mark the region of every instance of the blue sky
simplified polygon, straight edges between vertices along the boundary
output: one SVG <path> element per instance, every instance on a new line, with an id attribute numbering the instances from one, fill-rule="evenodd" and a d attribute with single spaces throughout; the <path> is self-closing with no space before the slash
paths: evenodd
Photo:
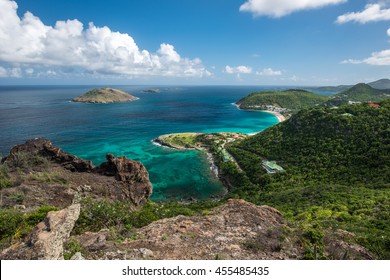
<path id="1" fill-rule="evenodd" d="M 350 84 L 390 77 L 390 0 L 343 0 L 164 0 L 113 0 L 109 1 L 73 0 L 62 1 L 52 0 L 0 0 L 0 84 L 147 84 L 232 85 L 327 85 Z"/>

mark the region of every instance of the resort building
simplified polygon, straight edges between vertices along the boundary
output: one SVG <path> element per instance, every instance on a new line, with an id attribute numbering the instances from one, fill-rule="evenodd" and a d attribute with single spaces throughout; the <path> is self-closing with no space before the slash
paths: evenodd
<path id="1" fill-rule="evenodd" d="M 261 163 L 264 169 L 266 169 L 267 173 L 271 174 L 279 172 L 281 172 L 285 171 L 281 166 L 277 165 L 275 161 L 264 161 Z"/>

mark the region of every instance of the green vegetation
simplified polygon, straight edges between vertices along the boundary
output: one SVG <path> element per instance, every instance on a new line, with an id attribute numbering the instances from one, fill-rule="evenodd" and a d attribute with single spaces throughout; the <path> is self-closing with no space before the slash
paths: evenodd
<path id="1" fill-rule="evenodd" d="M 282 211 L 288 220 L 301 229 L 307 258 L 321 257 L 323 253 L 323 240 L 324 232 L 342 229 L 355 233 L 357 241 L 381 258 L 390 259 L 390 137 L 390 99 L 380 102 L 380 108 L 371 108 L 367 104 L 344 106 L 337 109 L 323 108 L 314 108 L 302 110 L 288 120 L 247 139 L 227 145 L 227 150 L 235 157 L 245 174 L 240 176 L 247 179 L 237 183 L 230 193 L 230 197 L 239 197 L 258 204 L 268 204 Z M 267 174 L 260 162 L 265 159 L 277 161 L 287 172 Z M 230 170 L 224 170 L 233 174 L 238 172 L 233 165 Z"/>
<path id="2" fill-rule="evenodd" d="M 64 259 L 66 260 L 70 260 L 73 255 L 78 252 L 82 252 L 83 250 L 81 244 L 76 240 L 69 240 L 64 246 Z"/>
<path id="3" fill-rule="evenodd" d="M 55 211 L 59 210 L 55 207 L 49 206 L 43 206 L 30 213 L 22 213 L 20 210 L 3 208 L 0 209 L 0 246 L 5 247 L 9 246 L 12 242 L 16 241 L 28 234 L 35 225 L 40 222 L 43 221 L 49 211 Z"/>
<path id="4" fill-rule="evenodd" d="M 171 134 L 163 135 L 158 137 L 158 140 L 163 142 L 165 144 L 174 148 L 180 149 L 193 148 L 197 148 L 199 140 L 198 137 L 201 134 L 197 133 L 177 133 L 175 134 Z"/>
<path id="5" fill-rule="evenodd" d="M 133 101 L 139 99 L 123 91 L 115 89 L 109 88 L 100 88 L 98 89 L 94 89 L 80 96 L 73 99 L 74 102 L 95 103 L 105 103 L 124 102 Z"/>
<path id="6" fill-rule="evenodd" d="M 151 202 L 145 205 L 137 211 L 134 211 L 133 206 L 125 202 L 121 202 L 119 201 L 113 202 L 106 200 L 95 201 L 86 197 L 81 203 L 82 209 L 78 220 L 73 231 L 77 234 L 87 231 L 98 231 L 104 228 L 114 228 L 121 234 L 126 237 L 131 237 L 133 233 L 131 229 L 145 226 L 156 220 L 173 217 L 180 215 L 190 216 L 197 215 L 207 215 L 209 209 L 222 204 L 218 202 L 198 202 L 190 204 L 182 204 L 177 202 L 161 203 L 156 204 Z"/>
<path id="7" fill-rule="evenodd" d="M 378 102 L 383 100 L 389 97 L 386 93 L 380 90 L 375 89 L 364 83 L 360 83 L 350 88 L 331 97 L 325 104 L 328 106 L 337 106 L 346 105 L 350 102 Z"/>
<path id="8" fill-rule="evenodd" d="M 285 91 L 276 91 L 258 92 L 252 93 L 237 102 L 241 109 L 257 109 L 266 110 L 268 105 L 282 108 L 286 108 L 290 110 L 295 111 L 305 108 L 312 107 L 319 105 L 325 102 L 329 98 L 322 95 L 316 94 L 303 90 L 287 90 Z"/>
<path id="9" fill-rule="evenodd" d="M 13 154 L 11 160 L 7 160 L 6 162 L 2 164 L 2 168 L 6 168 L 10 170 L 11 171 L 18 171 L 18 170 L 24 173 L 27 173 L 32 171 L 35 170 L 47 169 L 50 165 L 50 163 L 48 159 L 42 156 L 35 154 L 24 152 L 18 152 Z"/>
<path id="10" fill-rule="evenodd" d="M 8 169 L 7 165 L 3 164 L 0 163 L 0 190 L 4 188 L 7 188 L 12 187 L 13 184 L 12 183 L 8 174 Z"/>
<path id="11" fill-rule="evenodd" d="M 35 181 L 39 183 L 55 184 L 56 183 L 64 185 L 67 184 L 67 180 L 60 174 L 56 172 L 37 172 L 29 175 L 29 180 Z"/>

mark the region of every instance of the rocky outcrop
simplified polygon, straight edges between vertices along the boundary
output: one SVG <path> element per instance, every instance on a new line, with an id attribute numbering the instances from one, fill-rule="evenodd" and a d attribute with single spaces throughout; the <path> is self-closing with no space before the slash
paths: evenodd
<path id="1" fill-rule="evenodd" d="M 303 257 L 303 249 L 293 241 L 290 230 L 282 216 L 276 209 L 266 206 L 257 206 L 242 200 L 230 200 L 223 205 L 214 209 L 209 215 L 188 217 L 182 216 L 156 221 L 147 226 L 137 230 L 134 234 L 138 239 L 128 239 L 120 244 L 105 240 L 103 231 L 95 235 L 90 233 L 77 237 L 81 244 L 87 244 L 84 249 L 89 252 L 85 258 L 98 259 L 294 259 Z"/>
<path id="2" fill-rule="evenodd" d="M 24 144 L 18 145 L 12 148 L 8 156 L 3 160 L 6 162 L 10 162 L 15 161 L 19 153 L 25 153 L 31 155 L 39 155 L 61 164 L 65 168 L 72 171 L 79 172 L 91 172 L 95 169 L 91 161 L 81 159 L 75 156 L 70 154 L 63 151 L 59 148 L 52 145 L 51 141 L 46 139 L 33 139 L 28 141 Z"/>
<path id="3" fill-rule="evenodd" d="M 44 221 L 40 223 L 34 228 L 26 242 L 18 243 L 3 251 L 0 255 L 0 259 L 10 259 L 14 260 L 21 259 L 56 260 L 63 259 L 63 254 L 64 250 L 63 246 L 65 241 L 69 238 L 71 232 L 80 214 L 80 204 L 74 204 L 62 210 L 49 212 Z"/>
<path id="4" fill-rule="evenodd" d="M 118 181 L 122 182 L 122 186 L 121 190 L 124 197 L 124 199 L 129 198 L 137 205 L 145 203 L 148 199 L 152 193 L 152 186 L 149 180 L 149 175 L 145 167 L 140 163 L 136 161 L 129 160 L 125 157 L 115 157 L 108 153 L 106 157 L 107 161 L 101 164 L 97 169 L 97 172 L 106 176 L 114 176 Z"/>
<path id="5" fill-rule="evenodd" d="M 68 153 L 55 146 L 48 139 L 35 139 L 27 141 L 25 144 L 18 145 L 12 148 L 9 155 L 2 161 L 11 166 L 18 165 L 20 160 L 21 154 L 26 155 L 31 159 L 30 161 L 36 161 L 36 155 L 44 158 L 57 165 L 49 167 L 42 171 L 52 173 L 55 169 L 55 174 L 60 173 L 68 183 L 73 183 L 78 184 L 70 189 L 55 185 L 47 184 L 44 189 L 40 186 L 33 184 L 21 182 L 19 187 L 6 190 L 4 198 L 3 205 L 8 206 L 12 203 L 8 197 L 12 197 L 14 192 L 24 193 L 27 200 L 26 195 L 32 195 L 30 200 L 38 201 L 44 199 L 59 207 L 66 207 L 71 202 L 85 194 L 85 190 L 81 187 L 87 185 L 89 193 L 94 193 L 98 196 L 108 196 L 116 200 L 132 200 L 135 205 L 141 205 L 147 201 L 152 193 L 152 185 L 150 181 L 148 172 L 142 164 L 136 161 L 130 160 L 125 157 L 115 157 L 110 154 L 106 154 L 107 161 L 98 167 L 94 166 L 91 161 L 85 160 Z M 62 198 L 59 203 L 54 203 L 58 198 Z M 69 173 L 77 173 L 77 177 L 73 175 Z M 30 163 L 34 168 L 34 162 Z M 32 173 L 29 169 L 27 173 Z"/>

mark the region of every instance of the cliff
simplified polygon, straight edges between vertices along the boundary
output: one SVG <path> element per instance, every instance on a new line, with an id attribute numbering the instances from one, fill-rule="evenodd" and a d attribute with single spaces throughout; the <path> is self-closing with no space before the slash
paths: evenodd
<path id="1" fill-rule="evenodd" d="M 103 196 L 118 200 L 130 200 L 136 205 L 142 205 L 147 201 L 152 192 L 152 187 L 147 170 L 141 163 L 122 157 L 117 158 L 108 153 L 106 162 L 95 168 L 91 161 L 84 160 L 63 151 L 46 139 L 34 139 L 12 148 L 8 156 L 2 160 L 2 169 L 7 171 L 2 176 L 10 182 L 9 186 L 2 188 L 2 206 L 11 207 L 17 204 L 28 208 L 39 206 L 44 202 L 49 205 L 61 208 L 69 206 L 74 200 L 79 198 L 86 192 L 96 197 Z M 15 200 L 15 195 L 20 198 Z"/>

